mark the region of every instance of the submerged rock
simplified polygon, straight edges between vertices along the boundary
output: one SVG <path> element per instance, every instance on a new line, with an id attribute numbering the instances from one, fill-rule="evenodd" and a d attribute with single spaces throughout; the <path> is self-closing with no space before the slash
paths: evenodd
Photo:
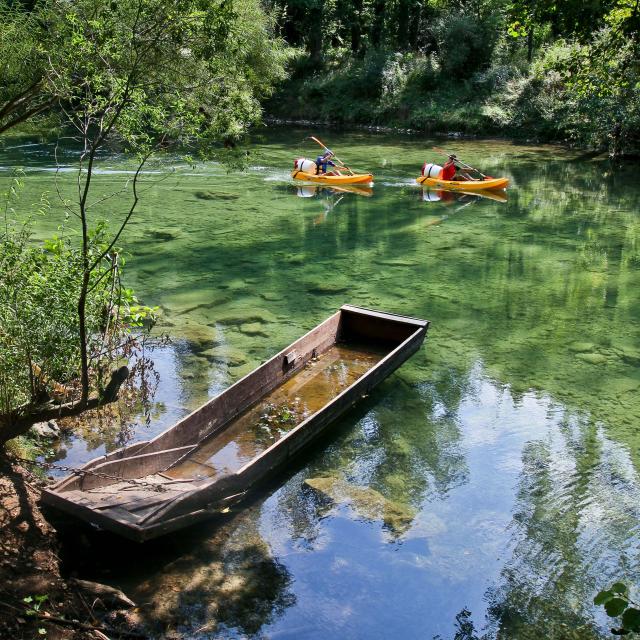
<path id="1" fill-rule="evenodd" d="M 399 267 L 415 267 L 419 266 L 419 262 L 410 260 L 389 258 L 391 259 L 375 259 L 371 262 L 382 266 Z"/>
<path id="2" fill-rule="evenodd" d="M 55 420 L 50 420 L 48 421 L 35 423 L 31 428 L 31 431 L 35 436 L 43 438 L 56 438 L 60 436 L 61 431 L 59 426 Z"/>
<path id="3" fill-rule="evenodd" d="M 257 364 L 250 362 L 244 363 L 246 364 L 235 366 L 229 367 L 228 371 L 230 376 L 235 380 L 237 380 L 252 372 L 255 368 Z"/>
<path id="4" fill-rule="evenodd" d="M 308 291 L 313 294 L 325 295 L 329 295 L 341 293 L 348 291 L 349 287 L 346 285 L 341 285 L 336 283 L 328 282 L 323 282 L 315 284 L 309 286 Z"/>
<path id="5" fill-rule="evenodd" d="M 263 292 L 259 294 L 261 298 L 262 298 L 267 301 L 272 302 L 277 302 L 282 300 L 283 298 L 282 296 L 276 293 L 272 292 Z"/>
<path id="6" fill-rule="evenodd" d="M 409 529 L 415 516 L 414 511 L 408 506 L 398 502 L 387 499 L 381 493 L 369 487 L 353 485 L 340 478 L 334 477 L 318 477 L 305 479 L 305 484 L 321 495 L 335 503 L 349 503 L 357 515 L 373 521 L 380 520 L 396 535 L 400 535 Z"/>
<path id="7" fill-rule="evenodd" d="M 301 265 L 305 264 L 306 259 L 305 254 L 299 253 L 297 254 L 291 254 L 287 255 L 282 258 L 283 262 L 287 263 L 290 265 Z"/>
<path id="8" fill-rule="evenodd" d="M 575 353 L 583 353 L 590 352 L 594 351 L 595 346 L 593 343 L 585 342 L 573 342 L 568 345 L 569 350 Z"/>
<path id="9" fill-rule="evenodd" d="M 576 358 L 582 361 L 586 362 L 590 364 L 604 364 L 607 360 L 606 356 L 598 353 L 577 353 Z"/>
<path id="10" fill-rule="evenodd" d="M 618 354 L 621 360 L 626 364 L 634 366 L 640 366 L 640 352 L 625 348 L 626 349 L 618 349 Z"/>
<path id="11" fill-rule="evenodd" d="M 224 346 L 218 346 L 202 351 L 199 355 L 214 363 L 222 364 L 226 364 L 233 367 L 239 366 L 245 364 L 247 361 L 246 355 L 240 350 L 226 345 Z"/>
<path id="12" fill-rule="evenodd" d="M 265 331 L 262 324 L 255 322 L 253 323 L 245 323 L 239 326 L 239 330 L 244 334 L 249 336 L 253 336 L 268 337 L 269 334 Z"/>
<path id="13" fill-rule="evenodd" d="M 242 325 L 248 323 L 254 323 L 267 324 L 275 322 L 277 319 L 275 315 L 267 310 L 259 309 L 230 309 L 221 311 L 215 315 L 215 321 L 224 325 Z"/>
<path id="14" fill-rule="evenodd" d="M 162 230 L 153 230 L 148 232 L 148 234 L 152 239 L 160 241 L 169 241 L 174 240 L 178 237 L 179 233 L 178 232 Z M 155 270 L 152 272 L 155 273 Z"/>
<path id="15" fill-rule="evenodd" d="M 205 191 L 195 191 L 194 194 L 196 198 L 203 200 L 236 200 L 241 196 L 236 193 L 223 192 Z"/>

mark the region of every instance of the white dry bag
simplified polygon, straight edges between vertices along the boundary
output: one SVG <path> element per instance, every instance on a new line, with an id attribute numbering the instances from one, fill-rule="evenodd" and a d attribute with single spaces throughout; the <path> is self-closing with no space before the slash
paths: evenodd
<path id="1" fill-rule="evenodd" d="M 425 162 L 422 168 L 422 176 L 429 178 L 439 178 L 442 167 L 436 164 L 430 163 Z"/>
<path id="2" fill-rule="evenodd" d="M 294 161 L 294 170 L 298 170 L 303 172 L 312 174 L 316 174 L 317 167 L 315 162 L 311 160 L 303 158 L 299 158 Z"/>

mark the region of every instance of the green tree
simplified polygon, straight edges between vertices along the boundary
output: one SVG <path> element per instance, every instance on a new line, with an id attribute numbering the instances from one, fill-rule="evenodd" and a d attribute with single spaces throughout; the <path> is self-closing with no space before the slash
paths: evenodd
<path id="1" fill-rule="evenodd" d="M 35 421 L 74 413 L 79 356 L 78 319 L 75 309 L 82 274 L 82 255 L 64 232 L 43 244 L 36 243 L 31 236 L 31 218 L 20 221 L 19 196 L 22 178 L 16 177 L 4 194 L 3 218 L 0 233 L 0 445 L 21 433 Z M 119 287 L 121 270 L 117 252 L 112 252 L 102 259 L 92 273 L 86 308 L 86 317 L 91 368 L 101 395 L 92 399 L 91 406 L 113 399 L 103 387 L 102 382 L 115 359 L 132 353 L 137 338 L 131 331 L 150 310 L 139 306 L 129 290 Z M 105 226 L 99 225 L 89 239 L 89 250 L 91 257 L 103 252 Z M 44 215 L 50 206 L 45 197 L 35 208 L 33 215 Z M 121 383 L 128 372 L 125 367 L 116 378 Z"/>
<path id="2" fill-rule="evenodd" d="M 139 185 L 144 166 L 152 155 L 174 148 L 189 148 L 206 157 L 216 154 L 226 160 L 233 159 L 235 144 L 261 116 L 260 99 L 268 95 L 275 81 L 283 77 L 284 49 L 271 35 L 272 24 L 256 0 L 81 0 L 71 3 L 61 0 L 47 0 L 36 5 L 37 20 L 46 25 L 46 38 L 40 45 L 45 59 L 38 71 L 36 94 L 45 102 L 51 102 L 59 112 L 66 131 L 71 131 L 81 149 L 77 175 L 77 194 L 73 200 L 62 200 L 69 215 L 77 218 L 80 228 L 80 281 L 77 290 L 80 390 L 77 407 L 87 406 L 92 384 L 90 377 L 90 344 L 92 329 L 87 308 L 101 266 L 113 252 L 139 202 Z M 92 241 L 97 220 L 93 212 L 106 198 L 91 199 L 96 156 L 103 147 L 115 143 L 137 158 L 137 168 L 130 182 L 131 205 L 114 220 L 116 230 L 109 239 L 102 234 L 99 245 Z M 5 2 L 4 10 L 14 18 L 12 24 L 22 24 L 22 10 L 11 9 Z M 14 60 L 13 76 L 20 76 L 20 60 Z M 24 112 L 9 122 L 24 121 Z"/>
<path id="3" fill-rule="evenodd" d="M 50 109 L 55 102 L 55 98 L 47 88 L 45 73 L 46 60 L 42 43 L 46 37 L 39 11 L 28 11 L 20 5 L 15 6 L 8 0 L 0 0 L 0 134 Z M 53 50 L 51 55 L 58 55 Z"/>

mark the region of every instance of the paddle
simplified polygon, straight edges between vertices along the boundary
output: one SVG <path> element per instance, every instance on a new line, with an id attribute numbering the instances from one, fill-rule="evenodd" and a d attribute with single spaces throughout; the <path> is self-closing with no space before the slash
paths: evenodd
<path id="1" fill-rule="evenodd" d="M 335 159 L 340 163 L 341 167 L 347 170 L 352 176 L 355 173 L 347 166 L 321 141 L 317 138 L 313 136 L 309 136 L 309 138 L 317 143 L 327 151 L 330 151 Z"/>
<path id="2" fill-rule="evenodd" d="M 477 169 L 467 164 L 460 160 L 456 156 L 456 160 L 462 168 L 467 169 L 474 171 L 480 175 L 484 179 L 489 179 L 490 177 L 485 175 Z M 439 147 L 434 146 L 433 149 L 438 152 L 444 154 L 448 156 L 454 155 Z"/>

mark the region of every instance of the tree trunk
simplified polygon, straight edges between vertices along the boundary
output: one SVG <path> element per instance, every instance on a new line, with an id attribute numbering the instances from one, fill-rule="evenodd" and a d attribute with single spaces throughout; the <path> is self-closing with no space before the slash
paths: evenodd
<path id="1" fill-rule="evenodd" d="M 374 15 L 371 30 L 371 41 L 374 48 L 379 48 L 382 40 L 382 34 L 384 26 L 384 21 L 386 9 L 386 0 L 376 0 L 374 7 Z"/>
<path id="2" fill-rule="evenodd" d="M 409 29 L 409 22 L 410 4 L 409 0 L 401 0 L 398 2 L 397 17 L 397 24 L 396 41 L 398 49 L 402 51 L 406 51 L 410 50 Z"/>
<path id="3" fill-rule="evenodd" d="M 420 31 L 423 7 L 421 3 L 415 2 L 417 3 L 412 3 L 412 8 L 409 19 L 408 30 L 408 50 L 415 51 L 418 49 L 418 35 Z"/>
<path id="4" fill-rule="evenodd" d="M 12 421 L 0 425 L 0 450 L 7 441 L 27 432 L 33 424 L 54 419 L 78 415 L 88 409 L 96 408 L 116 400 L 121 386 L 129 376 L 128 367 L 124 366 L 113 372 L 110 381 L 101 396 L 89 399 L 85 402 L 73 402 L 60 405 L 51 404 L 35 408 L 24 415 L 15 417 Z"/>
<path id="5" fill-rule="evenodd" d="M 310 11 L 310 16 L 311 26 L 308 43 L 309 51 L 312 61 L 317 64 L 321 62 L 323 57 L 323 12 L 321 7 L 316 7 Z"/>
<path id="6" fill-rule="evenodd" d="M 363 0 L 354 0 L 353 7 L 354 12 L 351 24 L 351 50 L 356 56 L 360 51 L 361 46 L 362 24 L 362 18 Z"/>
<path id="7" fill-rule="evenodd" d="M 90 384 L 89 375 L 86 322 L 86 301 L 90 275 L 87 264 L 84 270 L 80 295 L 78 301 L 79 339 L 81 362 L 81 395 L 80 404 L 88 402 Z"/>

